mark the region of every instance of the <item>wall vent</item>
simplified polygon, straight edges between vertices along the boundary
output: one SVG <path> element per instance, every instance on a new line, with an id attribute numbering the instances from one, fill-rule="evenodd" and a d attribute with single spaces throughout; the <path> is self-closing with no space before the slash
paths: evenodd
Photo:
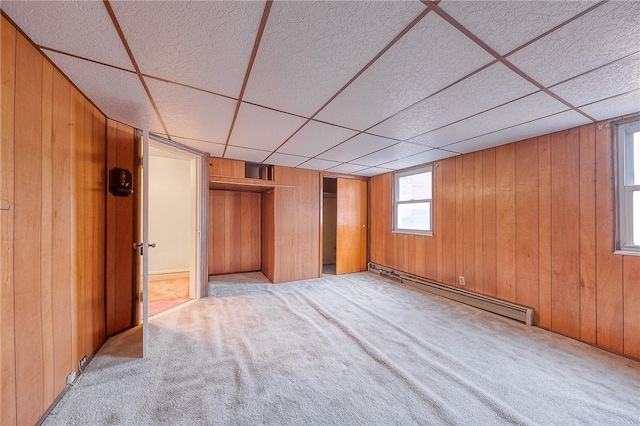
<path id="1" fill-rule="evenodd" d="M 516 304 L 492 297 L 465 290 L 388 268 L 369 262 L 368 267 L 369 271 L 394 280 L 398 282 L 410 285 L 420 290 L 424 291 L 478 308 L 525 323 L 527 325 L 533 325 L 533 317 L 534 311 L 532 308 Z"/>

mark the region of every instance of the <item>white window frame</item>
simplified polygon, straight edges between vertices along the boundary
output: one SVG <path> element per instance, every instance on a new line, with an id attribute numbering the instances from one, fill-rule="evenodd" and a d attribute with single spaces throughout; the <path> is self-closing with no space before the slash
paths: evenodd
<path id="1" fill-rule="evenodd" d="M 615 223 L 615 242 L 614 253 L 640 256 L 640 245 L 632 243 L 633 221 L 633 192 L 640 192 L 640 185 L 627 185 L 627 175 L 632 172 L 632 164 L 633 154 L 632 147 L 626 143 L 628 138 L 632 138 L 635 132 L 640 132 L 640 117 L 635 117 L 631 119 L 622 120 L 612 124 L 613 148 L 613 159 Z"/>
<path id="2" fill-rule="evenodd" d="M 433 201 L 434 175 L 433 171 L 434 167 L 432 163 L 428 165 L 419 167 L 393 173 L 392 209 L 392 233 L 412 234 L 432 236 L 433 234 L 434 213 Z M 430 210 L 430 222 L 428 225 L 428 230 L 405 229 L 397 227 L 397 213 L 398 205 L 404 204 L 419 203 L 429 202 Z M 399 191 L 398 185 L 400 177 L 404 177 L 423 173 L 431 173 L 431 198 L 405 201 L 398 201 Z"/>

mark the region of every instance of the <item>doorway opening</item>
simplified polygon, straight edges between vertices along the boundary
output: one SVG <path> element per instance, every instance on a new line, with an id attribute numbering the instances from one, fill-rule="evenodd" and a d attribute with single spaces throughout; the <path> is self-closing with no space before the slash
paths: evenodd
<path id="1" fill-rule="evenodd" d="M 194 299 L 198 298 L 198 210 L 199 206 L 198 195 L 198 156 L 153 140 L 149 144 L 148 214 L 149 240 L 153 249 L 149 250 L 149 269 L 148 302 L 149 316 L 155 315 Z"/>
<path id="2" fill-rule="evenodd" d="M 336 275 L 336 248 L 337 226 L 337 178 L 323 177 L 322 196 L 322 226 L 322 245 L 323 249 L 322 254 L 322 274 Z"/>

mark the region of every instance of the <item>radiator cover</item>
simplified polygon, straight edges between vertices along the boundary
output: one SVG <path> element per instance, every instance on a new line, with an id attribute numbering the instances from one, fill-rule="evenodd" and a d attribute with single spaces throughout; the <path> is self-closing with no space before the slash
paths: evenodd
<path id="1" fill-rule="evenodd" d="M 506 317 L 522 322 L 529 326 L 533 325 L 534 310 L 532 308 L 520 305 L 489 296 L 483 295 L 406 273 L 369 262 L 368 267 L 369 271 L 411 286 L 420 290 L 424 291 L 459 302 Z"/>

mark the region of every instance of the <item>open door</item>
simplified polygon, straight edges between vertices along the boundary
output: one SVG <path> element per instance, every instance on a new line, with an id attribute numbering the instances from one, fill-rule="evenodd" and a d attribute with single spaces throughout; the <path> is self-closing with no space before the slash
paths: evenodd
<path id="1" fill-rule="evenodd" d="M 367 182 L 360 180 L 337 178 L 337 191 L 336 248 L 336 274 L 341 274 L 364 271 L 366 270 L 367 235 Z"/>

